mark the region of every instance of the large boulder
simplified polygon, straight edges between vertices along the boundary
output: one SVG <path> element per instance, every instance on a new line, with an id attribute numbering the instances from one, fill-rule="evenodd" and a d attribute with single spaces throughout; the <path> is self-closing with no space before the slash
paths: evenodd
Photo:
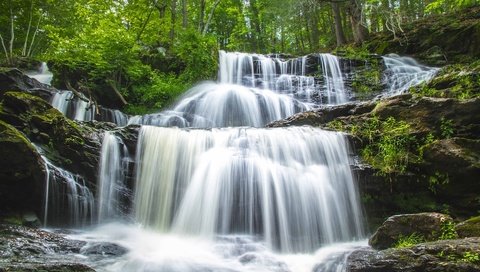
<path id="1" fill-rule="evenodd" d="M 78 123 L 68 119 L 62 114 L 41 98 L 26 93 L 14 92 L 6 92 L 3 97 L 2 106 L 0 110 L 0 119 L 14 126 L 19 130 L 23 132 L 30 141 L 34 142 L 42 149 L 45 154 L 54 164 L 84 177 L 91 188 L 95 188 L 97 177 L 97 171 L 103 136 L 102 131 L 107 128 L 113 128 L 113 124 L 105 127 L 105 125 L 97 126 L 96 123 Z"/>
<path id="2" fill-rule="evenodd" d="M 412 235 L 413 234 L 417 235 L 427 241 L 439 240 L 445 230 L 445 226 L 452 222 L 452 218 L 450 216 L 438 213 L 419 213 L 417 214 L 407 214 L 391 216 L 381 225 L 369 240 L 369 244 L 375 249 L 386 249 L 392 247 L 401 239 Z"/>
<path id="3" fill-rule="evenodd" d="M 438 241 L 418 244 L 408 248 L 395 248 L 378 251 L 367 249 L 359 249 L 350 254 L 347 259 L 347 271 L 352 272 L 448 272 L 458 271 L 469 272 L 475 272 L 480 271 L 480 238 L 466 238 L 468 239 L 448 240 Z"/>
<path id="4" fill-rule="evenodd" d="M 480 216 L 476 216 L 458 224 L 455 227 L 456 232 L 457 232 L 459 237 L 463 238 L 468 237 L 480 237 Z"/>
<path id="5" fill-rule="evenodd" d="M 25 136 L 18 130 L 14 127 L 0 120 L 0 207 L 2 207 L 0 213 L 7 214 L 17 212 L 34 211 L 38 211 L 39 205 L 42 201 L 42 196 L 41 192 L 45 182 L 44 167 L 44 163 L 35 148 Z"/>

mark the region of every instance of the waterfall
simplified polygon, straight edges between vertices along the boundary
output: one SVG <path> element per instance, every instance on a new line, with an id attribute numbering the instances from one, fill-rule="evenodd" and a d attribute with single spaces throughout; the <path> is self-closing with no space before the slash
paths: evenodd
<path id="1" fill-rule="evenodd" d="M 128 209 L 125 202 L 129 199 L 130 191 L 127 186 L 127 180 L 129 157 L 128 151 L 122 140 L 110 132 L 105 132 L 101 152 L 97 199 L 98 199 L 98 221 L 102 222 L 114 219 L 119 219 L 127 213 Z"/>
<path id="2" fill-rule="evenodd" d="M 406 92 L 409 88 L 431 80 L 440 69 L 421 65 L 411 57 L 401 57 L 392 53 L 390 55 L 382 57 L 386 68 L 384 74 L 384 81 L 388 88 L 386 92 L 389 95 L 397 95 Z"/>
<path id="3" fill-rule="evenodd" d="M 73 92 L 69 91 L 57 91 L 52 97 L 50 103 L 54 107 L 64 114 L 68 118 L 79 121 L 90 121 L 95 120 L 115 123 L 119 126 L 124 126 L 128 124 L 129 116 L 118 110 L 105 108 L 100 108 L 100 116 L 97 116 L 96 113 L 97 109 L 94 103 L 89 100 L 83 95 L 81 99 L 75 96 Z"/>
<path id="4" fill-rule="evenodd" d="M 88 99 L 84 97 L 81 99 L 77 97 L 70 91 L 59 91 L 54 94 L 51 99 L 51 105 L 57 109 L 69 118 L 79 121 L 91 121 L 95 119 L 95 106 L 90 102 L 84 101 Z"/>
<path id="5" fill-rule="evenodd" d="M 45 226 L 56 226 L 60 225 L 73 226 L 83 226 L 92 223 L 95 208 L 93 195 L 86 185 L 83 178 L 68 171 L 54 165 L 46 158 L 42 156 L 45 164 L 46 174 L 45 198 L 44 209 L 43 222 Z"/>
<path id="6" fill-rule="evenodd" d="M 40 82 L 44 84 L 50 85 L 53 77 L 53 75 L 50 71 L 48 67 L 46 62 L 42 62 L 40 67 L 38 71 L 29 72 L 25 73 L 30 77 L 35 79 Z"/>
<path id="7" fill-rule="evenodd" d="M 177 128 L 162 128 L 143 126 L 141 131 L 138 145 L 136 187 L 134 202 L 135 218 L 145 225 L 161 230 L 212 237 L 219 234 L 243 233 L 262 236 L 269 247 L 284 252 L 310 252 L 322 245 L 362 237 L 362 218 L 357 195 L 350 168 L 346 142 L 341 134 L 308 127 L 300 127 L 269 129 L 238 128 L 203 130 L 184 130 Z"/>
<path id="8" fill-rule="evenodd" d="M 347 102 L 347 97 L 345 91 L 345 87 L 342 74 L 339 63 L 338 57 L 331 54 L 320 54 L 319 56 L 324 78 L 324 86 L 325 92 L 327 99 L 327 104 L 339 104 Z"/>

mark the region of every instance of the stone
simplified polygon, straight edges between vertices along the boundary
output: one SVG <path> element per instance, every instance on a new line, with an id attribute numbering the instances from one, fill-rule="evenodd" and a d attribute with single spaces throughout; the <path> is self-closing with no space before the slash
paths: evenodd
<path id="1" fill-rule="evenodd" d="M 5 214 L 26 211 L 33 211 L 40 212 L 39 207 L 43 198 L 44 174 L 45 166 L 39 154 L 27 138 L 18 130 L 14 127 L 0 120 L 0 204 L 1 210 L 0 215 Z"/>
<path id="2" fill-rule="evenodd" d="M 471 237 L 480 237 L 480 216 L 476 216 L 458 224 L 454 227 L 457 233 L 460 238 Z"/>
<path id="3" fill-rule="evenodd" d="M 475 272 L 480 271 L 480 263 L 479 259 L 480 253 L 480 238 L 465 238 L 467 239 L 445 240 L 418 244 L 408 248 L 395 248 L 378 251 L 366 248 L 357 250 L 351 253 L 347 259 L 347 271 L 352 272 L 441 272 L 454 271 Z"/>
<path id="4" fill-rule="evenodd" d="M 409 236 L 413 234 L 419 235 L 427 241 L 430 241 L 439 239 L 442 233 L 443 226 L 449 222 L 452 222 L 452 218 L 448 215 L 437 213 L 420 213 L 416 214 L 409 214 L 397 215 L 389 217 L 377 230 L 369 240 L 369 245 L 376 249 L 385 249 L 393 247 L 400 238 Z"/>

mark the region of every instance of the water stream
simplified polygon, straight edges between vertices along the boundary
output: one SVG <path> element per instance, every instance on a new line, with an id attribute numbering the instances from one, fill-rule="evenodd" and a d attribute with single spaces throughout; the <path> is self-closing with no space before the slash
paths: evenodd
<path id="1" fill-rule="evenodd" d="M 220 51 L 219 81 L 201 83 L 185 94 L 180 101 L 169 110 L 154 114 L 130 117 L 129 124 L 142 124 L 137 144 L 136 157 L 132 158 L 121 138 L 110 132 L 105 133 L 102 149 L 97 196 L 99 226 L 74 237 L 78 239 L 113 242 L 129 250 L 125 257 L 90 260 L 86 257 L 86 263 L 101 271 L 345 271 L 345 258 L 352 249 L 366 245 L 362 209 L 351 168 L 352 163 L 348 143 L 343 134 L 310 127 L 262 128 L 265 124 L 314 107 L 320 103 L 332 105 L 348 102 L 349 98 L 337 57 L 329 54 L 318 54 L 318 62 L 324 78 L 320 81 L 308 74 L 308 57 L 285 60 L 256 54 L 230 53 Z M 399 76 L 389 82 L 390 92 L 400 92 L 405 84 L 417 84 L 429 76 L 412 76 L 404 80 L 393 67 L 405 60 L 388 57 L 385 62 L 392 75 Z M 66 96 L 53 103 L 64 112 L 70 112 L 62 103 L 70 100 Z M 133 185 L 128 185 L 128 165 L 134 161 Z M 86 120 L 85 112 L 75 110 L 80 115 Z"/>

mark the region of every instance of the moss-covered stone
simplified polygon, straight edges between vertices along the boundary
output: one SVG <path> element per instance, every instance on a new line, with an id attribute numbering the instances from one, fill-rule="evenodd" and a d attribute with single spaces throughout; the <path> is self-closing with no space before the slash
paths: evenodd
<path id="1" fill-rule="evenodd" d="M 68 119 L 62 114 L 41 98 L 27 93 L 19 92 L 6 92 L 3 97 L 0 113 L 0 119 L 13 125 L 20 130 L 32 141 L 37 143 L 45 152 L 47 157 L 57 165 L 75 173 L 82 175 L 90 184 L 93 189 L 96 182 L 97 169 L 101 144 L 101 131 L 87 124 L 81 124 Z"/>
<path id="2" fill-rule="evenodd" d="M 480 216 L 476 216 L 469 219 L 456 225 L 455 229 L 460 237 L 464 238 L 465 237 L 480 237 Z"/>
<path id="3" fill-rule="evenodd" d="M 44 183 L 44 165 L 34 146 L 30 142 L 22 133 L 12 126 L 0 120 L 0 206 L 2 207 L 0 213 L 6 214 L 17 211 L 34 210 L 39 212 L 39 204 L 43 198 L 41 194 Z"/>
<path id="4" fill-rule="evenodd" d="M 418 271 L 427 272 L 469 271 L 480 271 L 480 238 L 468 238 L 464 239 L 446 240 L 423 243 L 407 248 L 393 248 L 380 251 L 376 251 L 369 249 L 359 249 L 350 254 L 347 259 L 347 271 L 354 272 L 420 272 Z"/>

